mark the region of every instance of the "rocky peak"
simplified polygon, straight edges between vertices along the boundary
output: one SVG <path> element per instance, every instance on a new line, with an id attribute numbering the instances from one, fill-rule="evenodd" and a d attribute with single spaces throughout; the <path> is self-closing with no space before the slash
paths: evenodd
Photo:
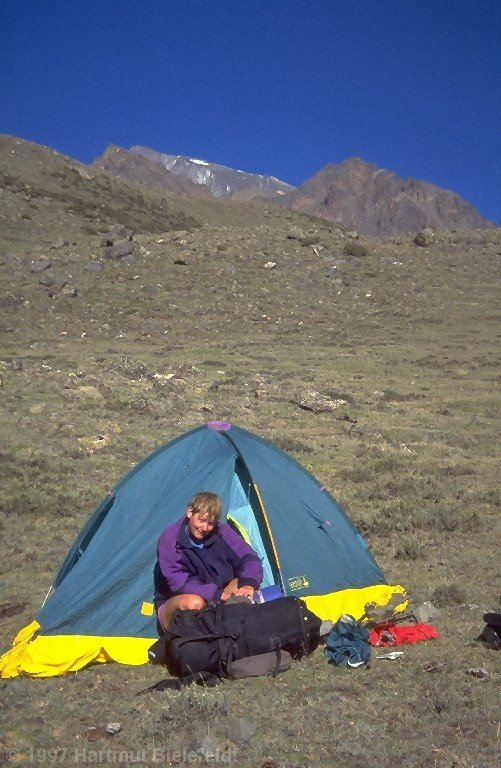
<path id="1" fill-rule="evenodd" d="M 440 188 L 427 182 L 401 178 L 390 171 L 382 169 L 355 156 L 339 164 L 329 164 L 287 196 L 283 203 L 298 211 L 331 220 L 366 234 L 381 235 L 426 228 L 441 229 L 482 228 L 495 226 L 480 215 L 474 207 L 454 193 Z"/>

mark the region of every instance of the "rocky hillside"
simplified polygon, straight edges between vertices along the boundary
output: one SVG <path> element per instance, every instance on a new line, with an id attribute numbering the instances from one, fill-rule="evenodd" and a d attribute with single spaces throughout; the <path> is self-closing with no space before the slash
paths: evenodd
<path id="1" fill-rule="evenodd" d="M 64 241 L 107 233 L 111 227 L 121 225 L 135 231 L 161 231 L 199 226 L 198 219 L 182 210 L 177 199 L 159 194 L 152 189 L 137 186 L 92 169 L 46 147 L 0 134 L 0 227 L 2 238 L 14 243 L 35 241 L 42 246 L 46 243 L 53 244 L 60 236 Z"/>
<path id="2" fill-rule="evenodd" d="M 321 217 L 366 234 L 379 235 L 391 234 L 425 228 L 437 230 L 479 228 L 494 226 L 480 215 L 476 209 L 453 192 L 447 191 L 426 182 L 412 179 L 403 179 L 389 171 L 381 169 L 358 158 L 353 158 L 336 165 L 328 165 L 284 198 L 284 204 L 298 211 Z"/>

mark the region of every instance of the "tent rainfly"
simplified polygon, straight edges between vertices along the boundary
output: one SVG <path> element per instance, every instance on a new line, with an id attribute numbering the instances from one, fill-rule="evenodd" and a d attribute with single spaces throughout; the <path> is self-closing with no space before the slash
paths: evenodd
<path id="1" fill-rule="evenodd" d="M 363 539 L 337 503 L 315 478 L 282 450 L 250 432 L 225 422 L 212 422 L 187 432 L 161 447 L 133 469 L 100 504 L 77 537 L 60 568 L 50 592 L 35 621 L 17 633 L 12 649 L 0 657 L 0 676 L 5 678 L 18 676 L 47 677 L 81 669 L 89 663 L 113 661 L 138 665 L 148 662 L 147 651 L 158 635 L 152 599 L 157 539 L 165 527 L 178 519 L 192 496 L 202 490 L 219 494 L 228 518 L 260 554 L 264 569 L 264 586 L 278 585 L 283 594 L 302 597 L 310 609 L 323 619 L 336 620 L 346 612 L 360 619 L 367 604 L 386 605 L 394 593 L 406 594 L 401 586 L 389 586 Z"/>

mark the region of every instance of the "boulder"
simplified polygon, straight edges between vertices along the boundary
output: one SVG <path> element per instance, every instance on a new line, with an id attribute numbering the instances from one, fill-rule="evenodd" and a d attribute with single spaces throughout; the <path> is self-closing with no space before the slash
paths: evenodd
<path id="1" fill-rule="evenodd" d="M 86 264 L 85 269 L 87 271 L 92 273 L 96 273 L 102 270 L 102 265 L 97 262 L 91 261 Z"/>
<path id="2" fill-rule="evenodd" d="M 58 295 L 62 290 L 66 284 L 66 280 L 58 280 L 53 283 L 49 288 L 49 295 L 50 297 L 54 297 Z"/>
<path id="3" fill-rule="evenodd" d="M 124 241 L 108 247 L 105 250 L 104 254 L 105 258 L 116 261 L 120 260 L 135 253 L 135 246 L 132 242 L 128 241 Z"/>
<path id="4" fill-rule="evenodd" d="M 422 232 L 418 232 L 420 233 L 417 233 L 413 240 L 414 244 L 420 247 L 425 247 L 429 244 L 426 235 Z"/>
<path id="5" fill-rule="evenodd" d="M 48 269 L 52 266 L 50 261 L 44 258 L 43 258 L 34 263 L 31 269 L 31 273 L 39 273 L 44 271 Z"/>

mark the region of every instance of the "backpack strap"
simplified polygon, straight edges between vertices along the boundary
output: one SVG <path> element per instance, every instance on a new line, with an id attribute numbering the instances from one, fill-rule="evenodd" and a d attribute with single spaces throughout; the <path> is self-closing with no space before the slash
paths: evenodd
<path id="1" fill-rule="evenodd" d="M 185 676 L 181 678 L 168 678 L 161 680 L 152 686 L 151 686 L 136 693 L 136 695 L 141 695 L 145 693 L 153 691 L 174 690 L 180 690 L 190 685 L 195 682 L 199 682 L 208 687 L 214 687 L 222 681 L 217 676 L 209 672 L 197 672 Z"/>
<path id="2" fill-rule="evenodd" d="M 280 671 L 280 669 L 282 658 L 282 653 L 280 645 L 280 642 L 278 638 L 273 638 L 273 649 L 276 655 L 276 661 L 275 668 L 272 674 L 273 677 L 276 677 Z"/>

